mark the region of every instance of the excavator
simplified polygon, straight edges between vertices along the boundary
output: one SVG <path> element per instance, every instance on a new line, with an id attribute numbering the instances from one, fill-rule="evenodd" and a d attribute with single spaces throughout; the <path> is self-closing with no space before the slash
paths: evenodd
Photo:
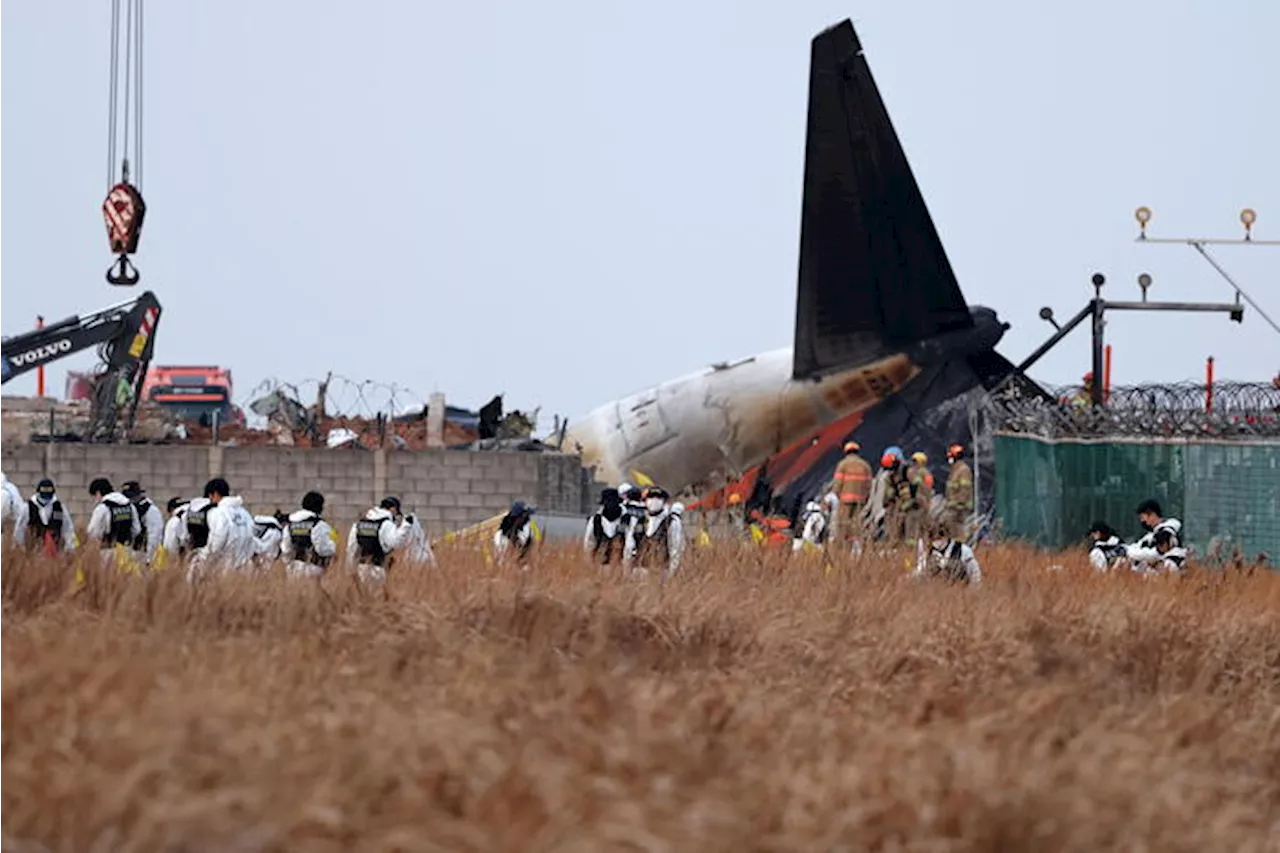
<path id="1" fill-rule="evenodd" d="M 2 341 L 2 382 L 7 383 L 11 379 L 91 347 L 97 346 L 101 364 L 93 377 L 89 427 L 83 438 L 91 442 L 110 442 L 125 439 L 133 426 L 142 387 L 153 352 L 155 335 L 161 314 L 161 304 L 152 292 L 146 291 L 137 298 L 117 304 L 91 314 L 73 316 L 27 333 L 7 338 Z"/>

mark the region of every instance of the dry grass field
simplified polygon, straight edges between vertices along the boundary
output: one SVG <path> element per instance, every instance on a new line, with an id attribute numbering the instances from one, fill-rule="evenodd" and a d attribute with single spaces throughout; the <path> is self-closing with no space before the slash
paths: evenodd
<path id="1" fill-rule="evenodd" d="M 570 554 L 545 553 L 529 573 L 489 567 L 474 553 L 442 553 L 443 570 L 394 575 L 385 593 L 365 594 L 337 571 L 319 587 L 275 577 L 188 586 L 172 571 L 151 578 L 96 576 L 71 595 L 72 566 L 13 554 L 3 560 L 3 847 L 11 851 L 548 850 L 743 851 L 1280 851 L 1280 576 L 1198 576 L 1181 581 L 1091 576 L 1079 560 L 1052 574 L 1040 556 L 1005 548 L 980 552 L 988 578 L 980 590 L 913 583 L 896 558 L 832 569 L 726 551 L 694 554 L 684 575 L 668 585 L 607 576 Z"/>

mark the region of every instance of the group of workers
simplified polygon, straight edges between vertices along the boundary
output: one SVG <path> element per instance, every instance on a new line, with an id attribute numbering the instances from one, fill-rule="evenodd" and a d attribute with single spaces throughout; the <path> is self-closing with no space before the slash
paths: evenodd
<path id="1" fill-rule="evenodd" d="M 943 498 L 935 499 L 935 483 L 925 453 L 913 454 L 909 465 L 900 447 L 890 447 L 883 453 L 878 473 L 859 455 L 860 445 L 852 440 L 844 446 L 844 455 L 821 496 L 808 501 L 794 518 L 780 508 L 773 515 L 755 508 L 735 522 L 733 511 L 742 504 L 741 495 L 732 492 L 727 498 L 731 528 L 745 530 L 756 543 L 826 553 L 832 542 L 848 553 L 860 554 L 864 540 L 876 540 L 891 546 L 904 541 L 917 543 L 917 575 L 943 575 L 951 579 L 979 583 L 982 572 L 970 546 L 960 538 L 974 508 L 972 468 L 964 461 L 964 447 L 953 444 L 948 451 L 949 471 Z M 604 566 L 619 565 L 639 574 L 658 567 L 667 578 L 678 572 L 686 544 L 683 503 L 672 501 L 668 491 L 655 485 L 644 489 L 626 483 L 603 491 L 599 508 L 588 518 L 582 546 L 591 559 Z M 705 529 L 696 536 L 698 542 L 711 541 Z"/>
<path id="2" fill-rule="evenodd" d="M 124 568 L 161 568 L 178 560 L 185 565 L 188 579 L 195 580 L 212 572 L 263 569 L 281 560 L 289 577 L 321 577 L 338 553 L 338 531 L 324 517 L 325 497 L 317 491 L 306 492 L 295 511 L 253 515 L 223 477 L 209 480 L 199 498 L 174 497 L 160 510 L 137 481 L 125 482 L 118 491 L 107 478 L 96 478 L 87 489 L 94 503 L 84 534 L 89 545 L 102 553 L 103 561 Z M 383 582 L 392 563 L 435 564 L 435 558 L 424 527 L 416 514 L 404 512 L 398 497 L 387 496 L 350 526 L 345 555 L 361 582 Z M 14 544 L 51 555 L 76 551 L 81 546 L 71 514 L 59 498 L 53 480 L 41 479 L 29 501 L 0 473 L 4 524 Z M 491 542 L 493 555 L 525 565 L 538 531 L 532 519 L 535 509 L 517 500 L 498 525 Z"/>
<path id="3" fill-rule="evenodd" d="M 914 452 L 908 461 L 900 447 L 891 446 L 882 453 L 877 472 L 860 455 L 861 447 L 855 440 L 844 445 L 844 453 L 826 490 L 828 506 L 837 510 L 830 514 L 835 528 L 833 532 L 841 544 L 859 548 L 863 540 L 877 540 L 892 543 L 918 541 L 939 531 L 960 535 L 975 509 L 973 470 L 964 459 L 965 447 L 955 443 L 947 449 L 948 473 L 941 504 L 937 500 L 935 481 L 924 452 Z M 805 513 L 823 512 L 821 503 L 811 502 Z"/>
<path id="4" fill-rule="evenodd" d="M 641 576 L 651 569 L 660 569 L 664 578 L 672 577 L 679 569 L 686 542 L 683 520 L 684 504 L 673 502 L 669 493 L 659 486 L 639 487 L 629 483 L 622 483 L 618 487 L 603 489 L 600 506 L 588 519 L 583 540 L 585 552 L 602 565 L 620 565 Z"/>
<path id="5" fill-rule="evenodd" d="M 1139 504 L 1136 511 L 1144 534 L 1134 543 L 1125 543 L 1114 528 L 1104 521 L 1095 521 L 1089 530 L 1090 544 L 1089 557 L 1092 567 L 1099 572 L 1128 569 L 1141 575 L 1162 574 L 1182 575 L 1186 570 L 1187 550 L 1181 541 L 1182 525 L 1178 519 L 1164 517 L 1160 504 L 1155 499 L 1148 499 Z"/>
<path id="6" fill-rule="evenodd" d="M 183 560 L 191 580 L 211 571 L 264 567 L 281 560 L 289 577 L 321 577 L 338 552 L 338 531 L 324 518 L 325 498 L 318 491 L 307 492 L 293 512 L 253 516 L 223 478 L 209 479 L 201 497 L 170 499 L 162 512 L 138 481 L 127 481 L 117 490 L 107 478 L 96 478 L 87 487 L 94 504 L 84 535 L 109 561 L 160 568 L 169 560 Z M 948 448 L 949 473 L 940 497 L 923 453 L 913 454 L 909 463 L 899 447 L 885 449 L 877 472 L 861 457 L 859 444 L 850 441 L 821 499 L 810 500 L 797 519 L 774 531 L 765 515 L 755 511 L 744 520 L 754 540 L 768 544 L 773 536 L 796 551 L 827 550 L 832 543 L 847 553 L 860 554 L 864 542 L 916 543 L 916 577 L 933 576 L 974 584 L 981 582 L 981 568 L 964 534 L 974 509 L 973 475 L 960 444 Z M 597 563 L 641 575 L 656 569 L 667 579 L 678 573 L 686 544 L 684 506 L 661 487 L 624 484 L 603 491 L 599 508 L 588 518 L 582 541 L 584 552 Z M 353 524 L 347 537 L 346 558 L 362 582 L 382 582 L 394 561 L 434 565 L 435 557 L 420 519 L 403 511 L 399 498 L 388 495 Z M 1183 573 L 1187 556 L 1178 519 L 1165 518 L 1157 501 L 1147 499 L 1136 510 L 1145 532 L 1138 541 L 1126 544 L 1109 524 L 1097 521 L 1090 529 L 1090 562 L 1098 572 L 1127 568 L 1139 573 Z M 52 554 L 75 551 L 79 545 L 73 520 L 50 478 L 41 479 L 29 500 L 0 473 L 4 520 L 15 544 Z M 540 533 L 532 518 L 537 509 L 517 500 L 496 526 L 489 541 L 492 556 L 525 567 Z"/>

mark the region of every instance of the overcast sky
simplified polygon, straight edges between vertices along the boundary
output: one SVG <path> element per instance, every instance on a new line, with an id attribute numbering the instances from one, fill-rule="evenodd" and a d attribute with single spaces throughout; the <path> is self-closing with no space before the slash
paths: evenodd
<path id="1" fill-rule="evenodd" d="M 851 16 L 966 296 L 1014 325 L 999 348 L 1016 362 L 1051 331 L 1035 314 L 1046 303 L 1067 318 L 1085 303 L 1090 273 L 1104 271 L 1113 297 L 1136 298 L 1138 272 L 1154 275 L 1152 298 L 1226 300 L 1232 292 L 1187 246 L 1135 246 L 1134 207 L 1151 206 L 1157 236 L 1238 236 L 1240 207 L 1258 209 L 1257 238 L 1280 238 L 1279 4 L 1273 0 L 1140 3 L 843 2 L 459 3 L 209 1 L 148 4 L 146 19 L 145 229 L 136 264 L 165 307 L 157 341 L 158 363 L 214 363 L 232 368 L 240 399 L 261 379 L 307 380 L 330 370 L 476 406 L 500 390 L 512 405 L 577 416 L 603 402 L 716 361 L 791 344 L 810 38 L 824 27 Z M 99 206 L 105 192 L 108 2 L 11 0 L 2 5 L 3 333 L 127 299 L 102 279 L 110 259 Z M 1117 383 L 1202 377 L 1204 357 L 1214 354 L 1219 378 L 1268 379 L 1280 369 L 1280 337 L 1252 313 L 1240 327 L 1223 317 L 1115 314 L 1109 325 Z M 1218 258 L 1280 321 L 1280 248 L 1221 248 Z M 1082 328 L 1034 372 L 1050 384 L 1078 380 L 1090 357 Z M 65 369 L 91 366 L 87 353 L 50 370 L 51 389 L 61 394 Z M 34 392 L 33 377 L 6 384 L 5 394 Z"/>

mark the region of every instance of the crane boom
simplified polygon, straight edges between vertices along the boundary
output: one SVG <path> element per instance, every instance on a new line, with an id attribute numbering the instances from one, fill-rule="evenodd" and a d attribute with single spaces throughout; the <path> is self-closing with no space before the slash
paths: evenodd
<path id="1" fill-rule="evenodd" d="M 161 308 L 154 294 L 148 290 L 139 297 L 90 314 L 73 316 L 30 332 L 3 339 L 3 382 L 60 359 L 95 346 L 99 347 L 101 364 L 95 375 L 88 441 L 112 441 L 123 437 L 132 428 L 146 369 L 152 357 Z"/>

